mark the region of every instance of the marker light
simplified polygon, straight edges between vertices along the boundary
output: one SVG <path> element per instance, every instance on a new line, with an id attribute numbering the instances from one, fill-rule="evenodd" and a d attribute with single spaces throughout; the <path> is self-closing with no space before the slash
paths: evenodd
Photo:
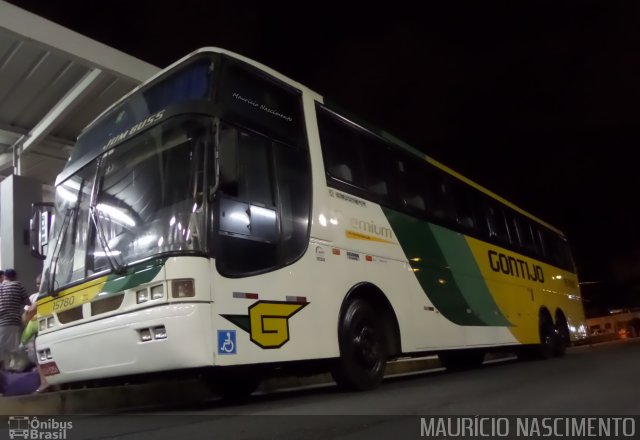
<path id="1" fill-rule="evenodd" d="M 150 288 L 151 294 L 151 300 L 155 300 L 163 298 L 164 294 L 164 285 L 160 284 L 161 285 L 157 285 Z"/>
<path id="2" fill-rule="evenodd" d="M 136 302 L 139 304 L 146 302 L 149 300 L 149 294 L 147 288 L 136 291 Z"/>

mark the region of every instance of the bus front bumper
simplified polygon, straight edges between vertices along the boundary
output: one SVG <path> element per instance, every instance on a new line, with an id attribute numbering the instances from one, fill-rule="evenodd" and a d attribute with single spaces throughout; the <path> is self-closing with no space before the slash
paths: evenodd
<path id="1" fill-rule="evenodd" d="M 39 363 L 50 384 L 77 382 L 115 377 L 209 366 L 213 365 L 215 344 L 211 330 L 211 303 L 175 303 L 156 306 L 81 324 L 38 336 L 36 342 Z"/>

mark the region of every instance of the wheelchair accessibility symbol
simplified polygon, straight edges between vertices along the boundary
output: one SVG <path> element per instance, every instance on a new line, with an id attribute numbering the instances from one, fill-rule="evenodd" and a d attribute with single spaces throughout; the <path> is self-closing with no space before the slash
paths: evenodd
<path id="1" fill-rule="evenodd" d="M 218 330 L 218 353 L 222 355 L 237 354 L 236 337 L 236 330 Z"/>

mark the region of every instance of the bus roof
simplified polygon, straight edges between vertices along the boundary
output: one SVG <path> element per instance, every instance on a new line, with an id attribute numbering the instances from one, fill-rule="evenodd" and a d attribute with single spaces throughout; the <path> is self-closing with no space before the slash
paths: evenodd
<path id="1" fill-rule="evenodd" d="M 200 54 L 207 53 L 223 54 L 244 62 L 257 68 L 280 80 L 289 84 L 299 89 L 304 89 L 312 94 L 317 95 L 318 100 L 322 97 L 316 92 L 269 67 L 251 59 L 231 51 L 216 47 L 202 47 L 188 54 L 157 73 L 127 93 L 111 105 L 100 114 L 90 123 L 83 129 L 79 136 L 81 136 L 95 124 L 99 120 L 117 106 L 146 85 L 151 82 L 160 77 L 170 70 L 184 62 Z"/>
<path id="2" fill-rule="evenodd" d="M 106 114 L 148 83 L 163 75 L 168 71 L 191 58 L 203 53 L 214 53 L 226 55 L 256 67 L 274 77 L 299 89 L 314 95 L 316 100 L 324 103 L 323 97 L 316 92 L 269 67 L 251 59 L 228 50 L 216 47 L 202 47 L 188 54 L 154 75 L 146 81 L 135 88 L 111 105 L 82 130 L 80 137 Z M 382 130 L 371 129 L 371 124 L 358 122 L 359 117 L 354 122 L 366 129 L 401 147 L 415 155 L 422 157 L 429 163 L 492 198 L 536 222 L 563 236 L 563 232 L 555 227 L 531 214 L 521 208 L 439 162 L 391 134 Z M 332 104 L 331 107 L 339 107 Z M 340 113 L 346 113 L 339 109 Z"/>

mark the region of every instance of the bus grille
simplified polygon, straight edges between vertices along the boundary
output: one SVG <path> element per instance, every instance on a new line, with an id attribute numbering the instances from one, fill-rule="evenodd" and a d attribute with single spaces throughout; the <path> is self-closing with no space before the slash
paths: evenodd
<path id="1" fill-rule="evenodd" d="M 101 300 L 93 301 L 91 304 L 91 315 L 93 316 L 112 311 L 116 310 L 120 307 L 122 303 L 124 298 L 124 294 L 119 294 Z"/>

